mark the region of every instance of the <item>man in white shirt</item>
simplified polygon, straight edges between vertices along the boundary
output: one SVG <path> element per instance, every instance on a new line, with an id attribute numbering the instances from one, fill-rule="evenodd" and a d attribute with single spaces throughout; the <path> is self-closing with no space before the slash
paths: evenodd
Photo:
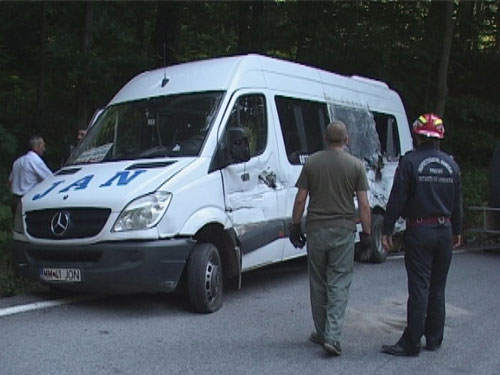
<path id="1" fill-rule="evenodd" d="M 47 166 L 41 157 L 45 151 L 45 143 L 42 137 L 38 136 L 32 136 L 29 141 L 29 143 L 31 150 L 27 153 L 14 161 L 9 180 L 13 197 L 11 209 L 14 216 L 17 205 L 23 196 L 32 188 L 37 184 L 53 174 L 52 172 Z"/>

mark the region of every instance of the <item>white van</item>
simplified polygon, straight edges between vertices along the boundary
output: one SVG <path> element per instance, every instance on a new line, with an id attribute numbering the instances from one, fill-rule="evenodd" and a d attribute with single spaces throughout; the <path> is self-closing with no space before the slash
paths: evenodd
<path id="1" fill-rule="evenodd" d="M 386 258 L 381 245 L 381 223 L 399 156 L 412 148 L 408 123 L 400 97 L 384 83 L 361 77 L 346 77 L 294 63 L 257 55 L 246 55 L 186 63 L 140 74 L 124 86 L 98 116 L 64 167 L 24 196 L 15 219 L 14 244 L 15 261 L 20 274 L 55 288 L 113 292 L 169 292 L 185 284 L 194 311 L 211 313 L 222 305 L 223 281 L 233 280 L 238 285 L 243 271 L 305 255 L 305 249 L 295 249 L 287 239 L 296 189 L 294 185 L 307 155 L 324 148 L 323 137 L 326 125 L 335 118 L 347 123 L 350 139 L 350 152 L 365 161 L 370 183 L 369 199 L 373 209 L 373 250 L 361 256 L 378 263 Z"/>

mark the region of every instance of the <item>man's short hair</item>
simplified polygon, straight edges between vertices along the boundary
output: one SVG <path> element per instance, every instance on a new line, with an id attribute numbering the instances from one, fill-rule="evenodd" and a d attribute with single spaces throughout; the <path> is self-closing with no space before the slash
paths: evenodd
<path id="1" fill-rule="evenodd" d="M 347 139 L 348 134 L 347 133 L 347 128 L 343 121 L 338 120 L 334 120 L 329 124 L 327 125 L 326 134 L 326 138 L 329 143 L 340 144 L 344 143 Z"/>
<path id="2" fill-rule="evenodd" d="M 33 149 L 40 145 L 43 141 L 43 139 L 42 137 L 37 135 L 34 135 L 29 138 L 29 145 L 30 149 Z"/>
<path id="3" fill-rule="evenodd" d="M 433 137 L 429 137 L 422 135 L 418 134 L 414 134 L 415 137 L 417 138 L 420 145 L 431 145 L 435 147 L 439 147 L 440 145 L 440 139 Z"/>

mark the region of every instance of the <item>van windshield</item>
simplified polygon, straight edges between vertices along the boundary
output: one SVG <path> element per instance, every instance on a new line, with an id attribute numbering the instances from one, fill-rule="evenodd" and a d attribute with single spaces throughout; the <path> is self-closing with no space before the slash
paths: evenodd
<path id="1" fill-rule="evenodd" d="M 207 134 L 211 127 L 223 96 L 223 92 L 204 92 L 149 98 L 142 100 L 117 104 L 106 108 L 100 115 L 95 123 L 89 130 L 87 135 L 75 149 L 68 160 L 67 165 L 78 164 L 97 163 L 103 161 L 130 160 L 136 159 L 166 157 L 198 156 Z"/>

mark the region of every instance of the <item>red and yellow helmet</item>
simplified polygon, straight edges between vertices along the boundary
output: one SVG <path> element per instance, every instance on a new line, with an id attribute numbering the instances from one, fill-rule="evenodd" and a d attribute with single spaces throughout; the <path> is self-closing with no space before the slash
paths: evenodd
<path id="1" fill-rule="evenodd" d="M 428 137 L 442 139 L 444 138 L 445 129 L 444 128 L 443 121 L 438 115 L 432 114 L 424 114 L 418 117 L 413 124 L 413 133 L 421 135 Z"/>

